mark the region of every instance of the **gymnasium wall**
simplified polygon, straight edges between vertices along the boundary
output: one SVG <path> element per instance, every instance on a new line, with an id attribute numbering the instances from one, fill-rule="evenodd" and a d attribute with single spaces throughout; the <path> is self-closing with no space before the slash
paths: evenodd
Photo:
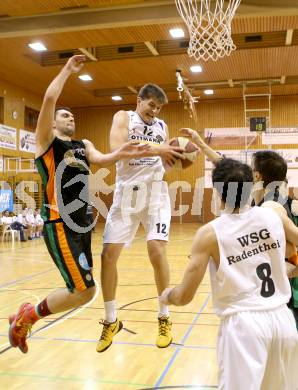
<path id="1" fill-rule="evenodd" d="M 39 110 L 42 102 L 42 97 L 34 94 L 24 89 L 4 81 L 0 80 L 0 96 L 2 103 L 0 113 L 1 123 L 5 125 L 18 129 L 26 129 L 25 124 L 25 107 L 29 107 L 35 110 Z M 26 192 L 35 199 L 38 207 L 40 206 L 41 200 L 41 181 L 40 177 L 37 173 L 27 172 L 17 173 L 13 171 L 9 172 L 0 172 L 0 180 L 8 183 L 10 187 L 14 190 L 19 183 L 23 181 L 33 181 L 37 184 L 39 191 L 37 192 L 32 192 L 27 187 Z M 9 157 L 21 157 L 25 159 L 33 159 L 35 154 L 17 150 L 12 150 L 4 148 L 0 148 L 0 156 Z M 25 163 L 21 165 L 25 169 L 29 168 L 29 164 Z M 13 110 L 17 112 L 17 118 L 15 119 L 12 114 Z M 15 168 L 15 163 L 11 161 L 11 167 Z M 19 145 L 18 132 L 16 144 Z"/>
<path id="2" fill-rule="evenodd" d="M 34 94 L 30 92 L 6 82 L 0 80 L 0 98 L 3 98 L 4 105 L 3 108 L 3 124 L 19 129 L 24 129 L 24 122 L 25 106 L 32 108 L 39 111 L 42 101 L 42 97 Z M 8 156 L 22 156 L 26 158 L 30 158 L 27 156 L 32 156 L 34 157 L 32 153 L 13 151 L 6 149 L 0 148 L 0 154 Z M 17 112 L 17 119 L 13 118 L 12 114 L 13 110 Z M 17 142 L 18 145 L 18 139 Z"/>
<path id="3" fill-rule="evenodd" d="M 77 138 L 86 138 L 91 140 L 99 150 L 106 153 L 109 149 L 109 131 L 114 113 L 121 109 L 127 110 L 136 108 L 133 106 L 125 106 L 121 107 L 117 107 L 91 108 L 78 108 L 74 110 L 77 124 Z M 203 204 L 201 215 L 192 215 L 191 208 L 193 206 L 194 192 L 196 181 L 204 176 L 204 158 L 200 155 L 196 162 L 189 168 L 185 170 L 171 170 L 165 177 L 169 184 L 178 181 L 189 183 L 183 190 L 179 189 L 177 193 L 176 202 L 176 209 L 179 202 L 189 206 L 189 211 L 182 217 L 183 221 L 187 222 L 201 221 L 206 222 L 212 218 L 211 207 L 211 198 L 212 196 L 210 188 L 204 191 Z M 199 102 L 197 105 L 198 121 L 198 129 L 210 128 L 239 127 L 245 127 L 243 99 L 231 100 L 225 100 L 212 100 Z M 271 125 L 274 127 L 298 127 L 298 96 L 282 96 L 280 97 L 272 97 L 271 102 L 272 109 L 271 114 Z M 190 118 L 188 112 L 184 110 L 183 103 L 178 102 L 169 104 L 163 108 L 160 117 L 165 120 L 169 127 L 170 138 L 178 135 L 179 128 L 184 127 L 195 127 L 194 122 Z M 259 107 L 266 107 L 269 101 L 263 101 L 259 99 L 256 101 L 249 101 L 250 106 L 254 108 Z M 113 184 L 115 179 L 115 168 L 111 168 L 111 173 L 104 179 L 109 185 Z M 267 146 L 261 144 L 261 137 L 259 137 L 254 148 L 259 149 L 267 148 Z M 295 145 L 274 145 L 274 148 L 295 148 Z M 112 195 L 103 197 L 108 207 L 111 203 Z M 233 147 L 226 145 L 222 145 L 222 149 L 233 149 Z M 172 218 L 177 221 L 180 218 Z"/>
<path id="4" fill-rule="evenodd" d="M 176 210 L 180 204 L 190 205 L 188 212 L 181 219 L 186 222 L 191 221 L 206 221 L 213 217 L 210 211 L 211 189 L 206 189 L 203 194 L 203 208 L 199 215 L 191 215 L 191 208 L 193 203 L 195 186 L 199 179 L 204 176 L 204 157 L 199 155 L 197 161 L 188 170 L 173 170 L 167 173 L 165 177 L 169 184 L 174 186 L 171 190 L 171 194 L 176 194 L 174 201 Z M 136 106 L 110 106 L 108 107 L 92 107 L 74 108 L 77 129 L 75 138 L 86 138 L 91 140 L 101 152 L 109 152 L 109 132 L 113 116 L 119 109 L 130 110 Z M 198 124 L 199 129 L 209 128 L 238 127 L 244 127 L 244 111 L 242 99 L 232 100 L 214 100 L 202 101 L 197 104 Z M 42 97 L 6 82 L 0 81 L 0 96 L 3 100 L 2 111 L 0 110 L 1 123 L 19 129 L 24 127 L 24 118 L 25 106 L 39 111 L 42 101 Z M 298 96 L 279 96 L 272 98 L 272 118 L 271 123 L 273 127 L 296 127 L 298 123 Z M 163 108 L 160 117 L 166 121 L 169 127 L 170 138 L 178 135 L 178 129 L 182 127 L 195 127 L 194 123 L 180 101 L 169 104 Z M 37 182 L 40 189 L 40 178 L 38 174 L 18 173 L 20 174 L 0 173 L 0 180 L 6 180 L 14 185 L 22 180 L 33 180 Z M 0 155 L 11 157 L 35 158 L 32 153 L 16 151 L 0 148 Z M 109 176 L 104 179 L 108 185 L 113 185 L 115 178 L 115 168 L 111 167 Z M 99 195 L 109 208 L 112 200 L 112 194 L 106 195 Z M 295 145 L 275 145 L 274 148 L 295 148 Z M 266 102 L 259 101 L 250 103 L 254 106 L 265 106 Z M 254 148 L 267 148 L 258 141 Z M 16 120 L 12 116 L 12 111 L 17 111 L 18 115 Z M 232 147 L 223 145 L 221 149 L 232 149 Z M 96 167 L 92 167 L 93 172 L 97 171 Z M 177 222 L 181 218 L 173 217 Z M 40 193 L 37 197 L 40 203 Z M 179 187 L 178 180 L 183 188 Z"/>

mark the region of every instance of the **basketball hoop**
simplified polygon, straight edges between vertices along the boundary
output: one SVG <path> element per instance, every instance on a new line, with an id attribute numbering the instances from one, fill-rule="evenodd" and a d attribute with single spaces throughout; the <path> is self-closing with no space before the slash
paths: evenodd
<path id="1" fill-rule="evenodd" d="M 231 36 L 231 22 L 239 5 L 241 0 L 180 0 L 175 0 L 178 11 L 188 28 L 190 38 L 188 51 L 189 57 L 194 57 L 197 61 L 202 60 L 206 61 L 210 59 L 215 61 L 222 57 L 230 55 L 232 51 L 236 49 Z"/>

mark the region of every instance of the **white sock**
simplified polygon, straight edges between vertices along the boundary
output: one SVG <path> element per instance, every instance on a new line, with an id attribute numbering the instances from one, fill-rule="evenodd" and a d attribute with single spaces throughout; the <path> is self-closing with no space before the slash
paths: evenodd
<path id="1" fill-rule="evenodd" d="M 169 309 L 168 305 L 163 304 L 160 300 L 160 295 L 159 298 L 159 311 L 158 318 L 162 317 L 163 316 L 169 316 Z"/>
<path id="2" fill-rule="evenodd" d="M 116 300 L 114 300 L 110 301 L 104 302 L 105 312 L 105 320 L 108 322 L 115 322 L 117 318 L 116 307 Z"/>

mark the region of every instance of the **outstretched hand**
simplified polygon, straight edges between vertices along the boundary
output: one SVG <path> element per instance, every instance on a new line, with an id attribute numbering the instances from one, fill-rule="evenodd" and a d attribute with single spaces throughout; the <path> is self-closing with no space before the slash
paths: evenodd
<path id="1" fill-rule="evenodd" d="M 138 158 L 148 156 L 148 152 L 151 148 L 152 147 L 148 144 L 141 144 L 137 142 L 126 142 L 120 147 L 119 152 L 120 158 Z"/>
<path id="2" fill-rule="evenodd" d="M 176 161 L 176 159 L 180 159 L 184 160 L 185 156 L 183 155 L 184 149 L 178 146 L 174 146 L 166 144 L 164 144 L 159 147 L 158 148 L 158 155 L 163 159 L 166 164 L 167 165 L 171 167 L 171 166 L 175 165 Z"/>
<path id="3" fill-rule="evenodd" d="M 191 138 L 198 146 L 202 145 L 205 143 L 203 139 L 196 130 L 194 130 L 190 128 L 182 128 L 178 131 L 180 131 L 181 135 Z"/>
<path id="4" fill-rule="evenodd" d="M 68 59 L 68 60 L 65 66 L 66 69 L 72 73 L 78 73 L 82 68 L 86 59 L 85 55 L 75 55 Z"/>

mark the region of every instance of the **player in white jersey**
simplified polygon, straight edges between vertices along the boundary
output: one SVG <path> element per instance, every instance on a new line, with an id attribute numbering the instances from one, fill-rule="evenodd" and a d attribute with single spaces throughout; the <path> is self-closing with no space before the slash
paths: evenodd
<path id="1" fill-rule="evenodd" d="M 252 169 L 247 165 L 231 159 L 223 159 L 216 164 L 212 176 L 213 184 L 220 196 L 224 213 L 219 217 L 200 228 L 194 238 L 191 253 L 191 260 L 186 270 L 181 284 L 174 288 L 168 288 L 163 293 L 161 299 L 165 304 L 185 305 L 192 300 L 209 265 L 214 310 L 221 318 L 217 344 L 217 350 L 219 370 L 219 390 L 297 390 L 298 378 L 298 338 L 293 315 L 286 305 L 290 296 L 290 286 L 286 272 L 285 258 L 286 240 L 298 245 L 298 229 L 284 213 L 282 206 L 270 201 L 262 207 L 247 208 L 243 207 L 248 201 L 252 185 Z M 274 210 L 269 208 L 269 203 L 274 203 Z"/>
<path id="2" fill-rule="evenodd" d="M 105 310 L 105 316 L 102 333 L 97 346 L 97 352 L 104 352 L 111 344 L 114 336 L 123 326 L 116 313 L 117 261 L 123 247 L 129 245 L 133 239 L 140 224 L 145 228 L 148 254 L 153 267 L 158 296 L 169 285 L 169 269 L 166 257 L 166 245 L 169 235 L 171 212 L 167 183 L 162 180 L 165 171 L 164 163 L 170 166 L 174 163 L 175 157 L 182 158 L 182 149 L 168 145 L 168 131 L 167 126 L 163 120 L 156 118 L 160 110 L 167 101 L 167 97 L 161 88 L 153 84 L 146 84 L 139 92 L 137 99 L 137 106 L 135 111 L 119 111 L 114 115 L 110 136 L 110 145 L 113 150 L 129 140 L 151 144 L 151 156 L 145 158 L 119 161 L 116 166 L 116 186 L 112 205 L 107 218 L 103 237 L 104 244 L 101 259 L 101 281 Z M 159 308 L 158 319 L 159 329 L 156 342 L 157 346 L 163 348 L 168 346 L 172 340 L 171 323 L 167 306 L 159 302 Z"/>

